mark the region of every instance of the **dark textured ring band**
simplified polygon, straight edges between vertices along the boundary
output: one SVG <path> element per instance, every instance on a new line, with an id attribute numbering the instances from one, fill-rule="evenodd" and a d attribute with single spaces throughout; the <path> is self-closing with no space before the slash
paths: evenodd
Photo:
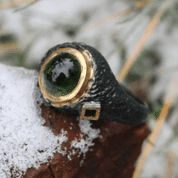
<path id="1" fill-rule="evenodd" d="M 94 48 L 83 43 L 63 43 L 65 44 L 58 45 L 50 49 L 45 55 L 41 61 L 39 69 L 39 84 L 43 97 L 47 106 L 53 106 L 62 112 L 71 113 L 78 115 L 83 119 L 95 120 L 102 119 L 106 119 L 130 125 L 138 125 L 142 123 L 146 120 L 148 114 L 148 110 L 141 99 L 136 96 L 123 86 L 118 83 L 109 66 L 105 58 Z"/>

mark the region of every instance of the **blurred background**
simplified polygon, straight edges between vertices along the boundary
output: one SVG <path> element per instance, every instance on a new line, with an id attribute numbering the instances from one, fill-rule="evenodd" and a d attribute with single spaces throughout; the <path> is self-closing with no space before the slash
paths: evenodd
<path id="1" fill-rule="evenodd" d="M 174 76 L 178 76 L 178 1 L 174 0 L 102 0 L 68 0 L 64 1 L 60 0 L 32 0 L 16 1 L 0 0 L 0 62 L 9 65 L 22 67 L 37 70 L 40 61 L 49 48 L 65 42 L 83 42 L 94 47 L 101 52 L 107 60 L 115 75 L 117 77 L 129 56 L 136 50 L 135 47 L 143 34 L 143 38 L 150 37 L 142 48 L 136 60 L 123 82 L 132 91 L 143 99 L 147 101 L 151 111 L 148 121 L 149 129 L 153 129 L 162 107 L 165 97 L 169 91 L 172 80 Z M 153 145 L 153 149 L 145 165 L 141 175 L 141 178 L 178 177 L 178 102 L 176 96 L 172 105 L 166 121 L 159 135 L 157 142 Z M 154 17 L 158 18 L 158 23 L 152 34 L 145 33 L 147 26 Z M 155 13 L 162 8 L 162 16 L 155 17 Z M 148 141 L 149 140 L 145 140 L 145 145 Z"/>

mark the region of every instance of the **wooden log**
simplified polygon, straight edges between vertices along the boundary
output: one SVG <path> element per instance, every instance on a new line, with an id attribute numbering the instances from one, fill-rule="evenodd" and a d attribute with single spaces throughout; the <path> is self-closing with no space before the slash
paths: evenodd
<path id="1" fill-rule="evenodd" d="M 107 120 L 90 121 L 93 128 L 99 128 L 101 131 L 100 136 L 94 140 L 94 146 L 91 146 L 89 151 L 84 155 L 80 154 L 80 150 L 75 149 L 76 154 L 70 154 L 75 151 L 71 146 L 72 141 L 76 139 L 79 140 L 81 139 L 81 133 L 79 125 L 79 121 L 76 117 L 70 116 L 64 113 L 60 113 L 52 107 L 47 107 L 44 105 L 41 106 L 42 112 L 42 116 L 46 121 L 45 125 L 53 130 L 54 134 L 56 135 L 60 134 L 61 129 L 67 130 L 68 142 L 63 143 L 62 147 L 67 150 L 67 154 L 63 155 L 55 152 L 54 158 L 46 164 L 41 165 L 41 167 L 37 170 L 34 168 L 29 168 L 23 178 L 92 178 L 131 178 L 133 174 L 135 167 L 135 163 L 141 151 L 141 146 L 144 140 L 150 132 L 146 124 L 143 124 L 139 126 L 131 126 L 118 123 Z"/>

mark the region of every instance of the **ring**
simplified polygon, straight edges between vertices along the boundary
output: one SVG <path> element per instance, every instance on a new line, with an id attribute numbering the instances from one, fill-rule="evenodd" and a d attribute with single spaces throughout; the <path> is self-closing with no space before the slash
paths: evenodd
<path id="1" fill-rule="evenodd" d="M 62 112 L 69 114 L 76 114 L 82 119 L 95 120 L 102 119 L 106 119 L 128 125 L 138 125 L 144 123 L 149 112 L 143 101 L 117 81 L 106 60 L 102 55 L 102 54 L 92 47 L 83 43 L 73 42 L 75 43 L 66 43 L 55 46 L 48 51 L 42 59 L 39 68 L 39 80 L 38 80 L 41 92 L 44 99 L 44 105 L 51 106 Z"/>

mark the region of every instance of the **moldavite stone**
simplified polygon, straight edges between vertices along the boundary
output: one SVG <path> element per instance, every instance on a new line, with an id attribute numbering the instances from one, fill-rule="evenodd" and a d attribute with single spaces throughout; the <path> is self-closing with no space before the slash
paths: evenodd
<path id="1" fill-rule="evenodd" d="M 80 64 L 79 63 L 77 59 L 71 54 L 67 53 L 63 53 L 54 57 L 54 58 L 49 61 L 44 70 L 43 75 L 43 84 L 45 88 L 51 95 L 56 96 L 63 96 L 68 94 L 72 91 L 74 90 L 77 85 L 80 78 L 81 70 Z"/>

